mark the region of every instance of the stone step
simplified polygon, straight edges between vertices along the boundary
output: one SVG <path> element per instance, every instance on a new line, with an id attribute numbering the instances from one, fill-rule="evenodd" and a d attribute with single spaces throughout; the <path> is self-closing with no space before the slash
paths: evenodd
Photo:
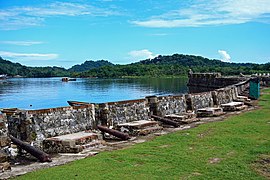
<path id="1" fill-rule="evenodd" d="M 246 109 L 247 107 L 248 106 L 244 105 L 244 102 L 232 102 L 225 104 L 221 104 L 221 106 L 224 112 L 225 111 L 240 111 Z"/>
<path id="2" fill-rule="evenodd" d="M 138 133 L 138 135 L 143 135 L 143 136 L 153 133 L 161 131 L 163 128 L 162 127 L 157 125 L 158 126 L 149 127 L 141 129 Z"/>
<path id="3" fill-rule="evenodd" d="M 237 101 L 248 102 L 252 101 L 246 96 L 237 96 Z"/>
<path id="4" fill-rule="evenodd" d="M 174 121 L 180 122 L 186 119 L 187 117 L 184 115 L 171 114 L 169 115 L 165 115 L 165 118 L 167 118 Z"/>
<path id="5" fill-rule="evenodd" d="M 140 135 L 144 135 L 149 134 L 153 132 L 156 132 L 163 129 L 161 128 L 163 127 L 159 126 L 159 123 L 155 121 L 143 120 L 139 120 L 141 121 L 135 121 L 126 123 L 118 124 L 116 127 L 116 129 L 122 132 L 128 133 L 129 135 L 133 136 Z"/>
<path id="6" fill-rule="evenodd" d="M 82 145 L 81 144 L 82 149 L 86 149 L 96 147 L 102 144 L 104 144 L 104 142 L 100 140 L 93 140 L 92 142 Z"/>
<path id="7" fill-rule="evenodd" d="M 43 150 L 48 153 L 76 153 L 81 152 L 85 147 L 86 149 L 86 144 L 96 143 L 97 140 L 98 142 L 98 135 L 94 133 L 90 132 L 82 131 L 84 132 L 81 132 L 70 134 L 59 136 L 54 137 L 43 140 Z"/>
<path id="8" fill-rule="evenodd" d="M 224 114 L 223 109 L 221 108 L 210 107 L 206 108 L 202 108 L 197 110 L 197 117 L 216 117 Z"/>
<path id="9" fill-rule="evenodd" d="M 182 113 L 181 115 L 175 114 L 165 115 L 165 118 L 167 118 L 174 121 L 178 122 L 180 124 L 189 124 L 193 122 L 199 121 L 200 120 L 196 118 L 196 114 L 193 112 L 189 112 L 191 113 Z"/>
<path id="10" fill-rule="evenodd" d="M 192 124 L 190 123 L 201 121 L 197 118 L 188 118 L 190 119 L 186 119 L 182 121 L 182 124 Z"/>

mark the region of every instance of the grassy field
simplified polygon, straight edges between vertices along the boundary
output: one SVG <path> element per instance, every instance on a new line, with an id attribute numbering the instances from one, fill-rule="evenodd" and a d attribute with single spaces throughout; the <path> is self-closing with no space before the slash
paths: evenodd
<path id="1" fill-rule="evenodd" d="M 205 124 L 193 129 L 178 132 L 158 137 L 151 141 L 133 146 L 126 149 L 109 152 L 103 152 L 94 157 L 88 158 L 70 163 L 66 165 L 42 170 L 24 175 L 17 179 L 236 179 L 269 179 L 270 169 L 269 165 L 270 161 L 270 90 L 268 89 L 261 98 L 259 103 L 261 108 L 257 110 L 228 118 L 224 121 Z"/>

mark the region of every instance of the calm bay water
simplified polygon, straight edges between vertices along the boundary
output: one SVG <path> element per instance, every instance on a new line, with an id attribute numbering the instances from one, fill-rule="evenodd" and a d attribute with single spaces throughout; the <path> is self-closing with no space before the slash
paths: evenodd
<path id="1" fill-rule="evenodd" d="M 51 108 L 55 107 L 68 106 L 67 101 L 70 100 L 98 103 L 136 99 L 143 98 L 150 95 L 161 95 L 180 94 L 187 93 L 187 87 L 186 85 L 187 79 L 183 78 L 146 78 L 124 79 L 77 79 L 77 81 L 63 82 L 62 83 L 61 78 L 12 78 L 5 81 L 9 83 L 0 83 L 0 108 L 9 108 L 34 109 Z"/>

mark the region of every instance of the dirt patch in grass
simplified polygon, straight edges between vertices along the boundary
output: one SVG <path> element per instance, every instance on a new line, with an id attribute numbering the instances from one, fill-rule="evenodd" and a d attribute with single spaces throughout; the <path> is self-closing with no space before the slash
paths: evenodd
<path id="1" fill-rule="evenodd" d="M 213 132 L 213 129 L 211 128 L 203 132 L 198 134 L 197 137 L 200 138 L 204 138 L 206 136 L 210 135 L 211 132 Z"/>
<path id="2" fill-rule="evenodd" d="M 232 157 L 236 155 L 235 151 L 231 151 L 227 153 L 228 158 L 229 157 Z"/>
<path id="3" fill-rule="evenodd" d="M 178 179 L 184 180 L 188 180 L 194 178 L 196 178 L 198 176 L 202 176 L 203 174 L 198 172 L 194 172 L 186 176 L 182 177 L 181 177 Z"/>
<path id="4" fill-rule="evenodd" d="M 270 154 L 264 155 L 266 154 L 262 155 L 261 155 L 257 161 L 253 164 L 253 166 L 256 171 L 257 172 L 261 175 L 270 179 Z"/>
<path id="5" fill-rule="evenodd" d="M 166 144 L 165 145 L 157 146 L 160 148 L 167 148 L 171 146 L 172 145 Z"/>
<path id="6" fill-rule="evenodd" d="M 217 164 L 218 163 L 223 159 L 219 158 L 213 158 L 209 159 L 209 161 L 210 164 Z"/>

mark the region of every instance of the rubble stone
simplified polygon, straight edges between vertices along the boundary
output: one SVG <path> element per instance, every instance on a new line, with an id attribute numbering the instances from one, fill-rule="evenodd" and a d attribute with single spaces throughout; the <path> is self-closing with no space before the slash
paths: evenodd
<path id="1" fill-rule="evenodd" d="M 11 142 L 9 137 L 5 136 L 0 136 L 0 147 L 4 147 L 9 146 Z"/>
<path id="2" fill-rule="evenodd" d="M 3 172 L 7 170 L 11 170 L 11 166 L 9 162 L 2 162 L 4 163 L 0 163 L 0 172 Z"/>
<path id="3" fill-rule="evenodd" d="M 8 161 L 8 154 L 7 154 L 2 150 L 0 150 L 0 163 L 2 163 Z"/>

